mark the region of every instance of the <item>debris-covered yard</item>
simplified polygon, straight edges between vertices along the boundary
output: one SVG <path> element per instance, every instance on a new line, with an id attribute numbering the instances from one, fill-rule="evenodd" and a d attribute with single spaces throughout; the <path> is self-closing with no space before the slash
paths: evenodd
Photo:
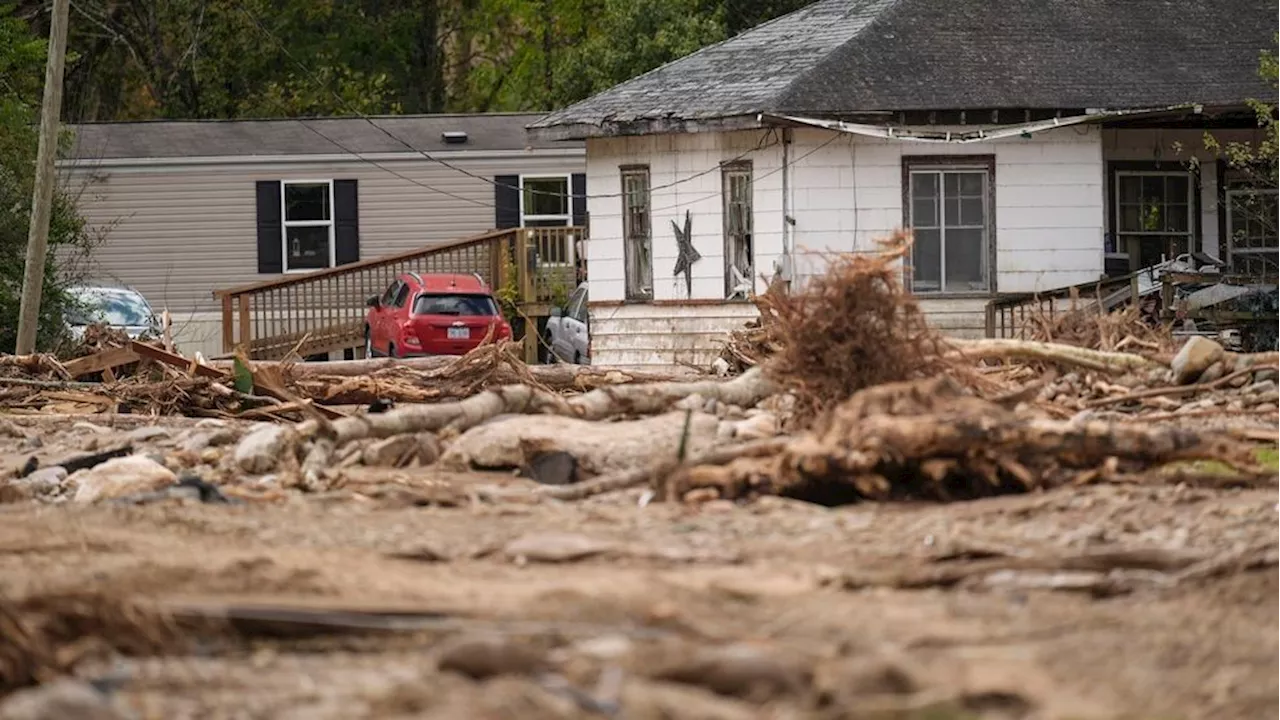
<path id="1" fill-rule="evenodd" d="M 310 364 L 198 363 L 158 344 L 92 333 L 76 358 L 0 356 L 0 718 L 589 718 L 1254 718 L 1275 716 L 1277 690 L 1277 353 L 1232 354 L 1204 336 L 1182 342 L 1122 311 L 1102 316 L 1084 306 L 1037 323 L 1033 339 L 954 341 L 938 337 L 897 284 L 896 247 L 879 257 L 832 258 L 830 273 L 796 294 L 776 288 L 758 299 L 762 320 L 729 338 L 717 374 L 660 376 L 596 367 L 525 367 L 505 345 L 486 345 L 464 358 Z"/>

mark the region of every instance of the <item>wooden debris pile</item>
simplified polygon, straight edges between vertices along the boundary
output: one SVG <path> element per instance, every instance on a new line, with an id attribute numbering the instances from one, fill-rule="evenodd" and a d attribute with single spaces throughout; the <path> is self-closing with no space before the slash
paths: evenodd
<path id="1" fill-rule="evenodd" d="M 1139 306 L 1132 305 L 1107 313 L 1102 312 L 1094 305 L 1080 304 L 1074 297 L 1067 312 L 1049 313 L 1037 309 L 1029 318 L 1031 329 L 1028 339 L 1105 351 L 1126 351 L 1145 355 L 1172 353 L 1176 343 L 1170 328 L 1165 325 L 1152 324 L 1144 317 Z"/>
<path id="2" fill-rule="evenodd" d="M 728 457 L 717 463 L 706 462 L 681 468 L 657 482 L 658 496 L 667 499 L 741 498 L 755 494 L 776 494 L 831 505 L 867 500 L 921 499 L 947 501 L 1026 491 L 1140 473 L 1174 461 L 1214 460 L 1248 474 L 1263 476 L 1270 472 L 1253 464 L 1251 449 L 1228 435 L 1185 428 L 1091 421 L 1071 422 L 1048 419 L 1036 412 L 1020 412 L 975 396 L 947 376 L 925 380 L 886 384 L 862 390 L 838 406 L 821 424 L 785 443 L 775 442 L 744 457 Z"/>

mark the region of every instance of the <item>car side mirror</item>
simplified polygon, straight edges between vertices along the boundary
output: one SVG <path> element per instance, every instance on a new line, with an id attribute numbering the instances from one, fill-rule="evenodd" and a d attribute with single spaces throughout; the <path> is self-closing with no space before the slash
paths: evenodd
<path id="1" fill-rule="evenodd" d="M 560 317 L 564 314 L 562 308 L 554 306 L 550 308 L 550 317 Z"/>
<path id="2" fill-rule="evenodd" d="M 366 303 L 367 307 L 376 308 L 380 306 L 380 299 L 378 295 L 372 295 L 367 298 Z"/>

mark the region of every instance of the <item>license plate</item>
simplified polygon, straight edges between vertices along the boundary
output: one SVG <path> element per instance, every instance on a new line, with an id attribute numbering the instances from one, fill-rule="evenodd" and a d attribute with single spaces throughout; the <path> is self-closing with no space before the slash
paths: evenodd
<path id="1" fill-rule="evenodd" d="M 451 327 L 447 329 L 447 338 L 452 340 L 459 339 L 470 339 L 470 329 L 466 327 Z"/>

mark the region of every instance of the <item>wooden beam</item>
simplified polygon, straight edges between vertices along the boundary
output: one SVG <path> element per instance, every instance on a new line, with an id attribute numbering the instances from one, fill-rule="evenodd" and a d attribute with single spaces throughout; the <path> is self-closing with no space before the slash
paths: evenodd
<path id="1" fill-rule="evenodd" d="M 130 344 L 130 349 L 140 357 L 150 359 L 199 376 L 220 380 L 227 380 L 230 376 L 226 373 L 206 365 L 191 360 L 187 358 L 141 342 L 134 340 Z"/>
<path id="2" fill-rule="evenodd" d="M 129 347 L 118 347 L 105 350 L 98 353 L 66 362 L 64 366 L 71 377 L 75 378 L 108 370 L 112 368 L 138 361 L 141 357 Z"/>

